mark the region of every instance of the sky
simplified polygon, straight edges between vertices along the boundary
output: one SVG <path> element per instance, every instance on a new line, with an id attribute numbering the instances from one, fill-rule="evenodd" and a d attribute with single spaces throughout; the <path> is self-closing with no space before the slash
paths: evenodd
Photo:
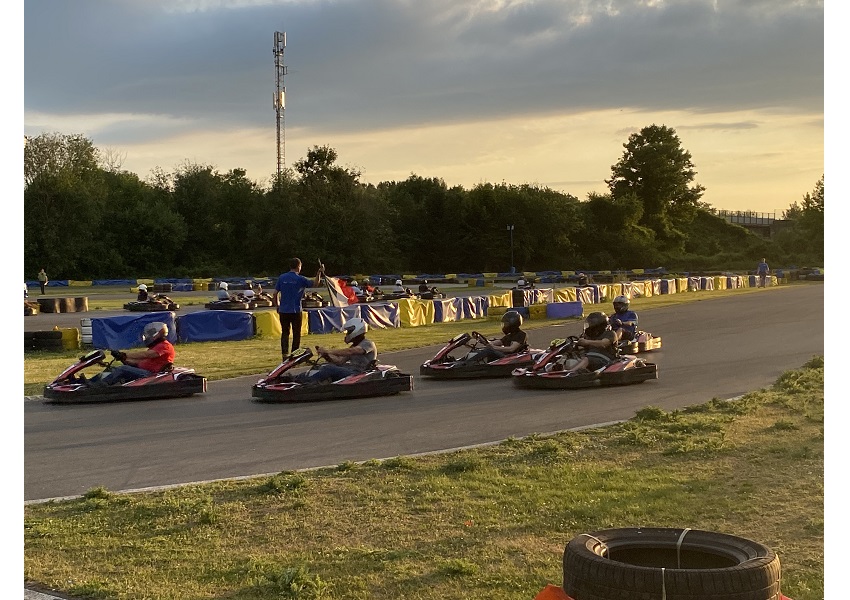
<path id="1" fill-rule="evenodd" d="M 585 198 L 589 192 L 607 192 L 606 182 L 630 135 L 653 123 L 673 128 L 692 159 L 705 202 L 718 209 L 780 212 L 813 190 L 824 171 L 824 2 L 815 0 L 168 0 L 27 0 L 23 3 L 24 93 L 24 135 L 34 136 L 47 132 L 84 135 L 127 170 L 145 179 L 155 167 L 171 173 L 188 163 L 211 166 L 222 173 L 241 167 L 251 179 L 265 185 L 277 170 L 274 32 L 286 32 L 282 161 L 289 168 L 315 145 L 335 148 L 340 165 L 359 170 L 363 182 L 403 181 L 413 174 L 469 188 L 481 183 L 534 184 Z"/>

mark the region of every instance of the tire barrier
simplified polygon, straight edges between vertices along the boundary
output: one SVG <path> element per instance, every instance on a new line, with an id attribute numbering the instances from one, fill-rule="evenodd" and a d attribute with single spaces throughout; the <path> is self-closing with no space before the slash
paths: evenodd
<path id="1" fill-rule="evenodd" d="M 59 313 L 67 313 L 76 312 L 75 307 L 74 298 L 58 298 Z"/>
<path id="2" fill-rule="evenodd" d="M 60 312 L 59 307 L 59 298 L 39 298 L 37 299 L 39 306 L 40 312 L 45 313 L 56 313 Z"/>
<path id="3" fill-rule="evenodd" d="M 582 600 L 621 600 L 625 598 L 665 598 L 669 600 L 780 600 L 780 563 L 777 555 L 767 547 L 740 537 L 708 531 L 666 528 L 623 528 L 605 530 L 579 535 L 567 544 L 563 557 L 563 589 L 569 597 Z"/>
<path id="4" fill-rule="evenodd" d="M 43 313 L 63 313 L 88 312 L 88 297 L 62 297 L 60 298 L 38 298 L 39 311 Z"/>
<path id="5" fill-rule="evenodd" d="M 63 339 L 63 332 L 58 330 L 52 331 L 44 331 L 24 332 L 24 351 L 60 351 L 64 350 Z"/>
<path id="6" fill-rule="evenodd" d="M 80 330 L 81 334 L 81 344 L 84 346 L 92 346 L 92 320 L 89 318 L 85 318 L 81 320 L 81 326 Z"/>

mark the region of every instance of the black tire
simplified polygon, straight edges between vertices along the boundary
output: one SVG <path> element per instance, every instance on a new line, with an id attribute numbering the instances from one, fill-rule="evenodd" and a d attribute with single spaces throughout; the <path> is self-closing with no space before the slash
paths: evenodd
<path id="1" fill-rule="evenodd" d="M 59 313 L 59 298 L 39 298 L 38 300 L 39 308 L 42 313 Z"/>
<path id="2" fill-rule="evenodd" d="M 62 340 L 62 331 L 49 330 L 47 331 L 39 331 L 31 332 L 33 339 L 41 339 Z"/>
<path id="3" fill-rule="evenodd" d="M 775 553 L 765 546 L 740 537 L 708 531 L 658 528 L 624 528 L 604 530 L 578 536 L 569 542 L 565 549 L 563 559 L 564 592 L 576 600 L 631 600 L 635 598 L 663 598 L 670 600 L 780 600 L 780 563 Z"/>

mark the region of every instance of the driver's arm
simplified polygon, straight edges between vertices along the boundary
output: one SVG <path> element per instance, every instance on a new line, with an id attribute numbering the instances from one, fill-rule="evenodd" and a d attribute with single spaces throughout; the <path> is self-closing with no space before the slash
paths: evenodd
<path id="1" fill-rule="evenodd" d="M 151 349 L 128 351 L 123 353 L 123 358 L 122 362 L 134 366 L 138 366 L 135 364 L 146 358 L 155 358 L 159 356 L 157 352 Z"/>
<path id="2" fill-rule="evenodd" d="M 337 365 L 341 365 L 347 362 L 351 356 L 365 354 L 365 350 L 358 346 L 339 349 L 329 349 L 318 345 L 316 348 L 318 355 L 325 358 L 330 362 Z"/>
<path id="3" fill-rule="evenodd" d="M 593 340 L 585 338 L 580 338 L 578 341 L 578 345 L 585 347 L 599 348 L 603 348 L 607 347 L 611 345 L 611 339 L 607 337 L 597 340 Z"/>

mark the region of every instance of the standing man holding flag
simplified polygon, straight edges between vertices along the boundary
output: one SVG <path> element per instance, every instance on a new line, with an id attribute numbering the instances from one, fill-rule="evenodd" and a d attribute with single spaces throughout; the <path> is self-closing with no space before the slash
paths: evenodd
<path id="1" fill-rule="evenodd" d="M 281 326 L 281 347 L 282 357 L 284 361 L 290 352 L 289 347 L 290 328 L 292 335 L 292 344 L 291 351 L 298 349 L 300 344 L 303 314 L 302 301 L 306 289 L 312 287 L 319 287 L 324 271 L 324 267 L 321 263 L 314 279 L 310 279 L 301 275 L 302 261 L 298 258 L 291 258 L 290 263 L 290 270 L 280 275 L 276 283 L 273 300 L 276 305 Z"/>

